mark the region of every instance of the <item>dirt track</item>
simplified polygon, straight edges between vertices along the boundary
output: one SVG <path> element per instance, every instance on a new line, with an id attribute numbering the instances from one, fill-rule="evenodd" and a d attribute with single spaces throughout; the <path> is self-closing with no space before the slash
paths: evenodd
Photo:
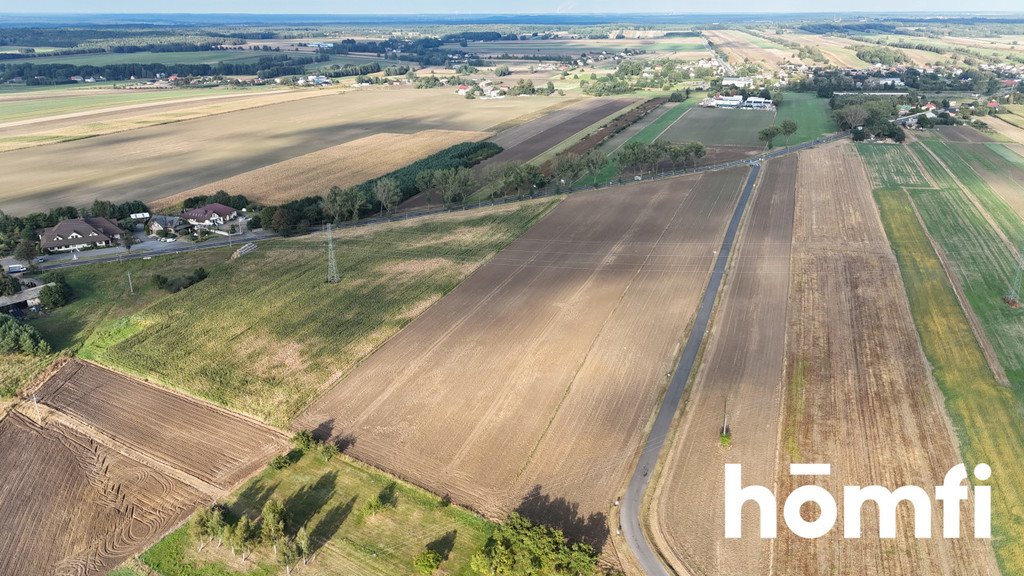
<path id="1" fill-rule="evenodd" d="M 574 195 L 381 348 L 298 419 L 297 427 L 328 429 L 335 438 L 349 438 L 350 454 L 494 517 L 502 517 L 526 499 L 532 504 L 558 498 L 577 521 L 568 530 L 600 543 L 607 534 L 604 516 L 626 475 L 695 307 L 747 170 L 738 169 Z M 566 518 L 547 518 L 559 526 Z"/>
<path id="2" fill-rule="evenodd" d="M 801 153 L 798 167 L 796 221 L 786 351 L 786 400 L 776 494 L 787 494 L 798 485 L 814 482 L 839 495 L 842 486 L 879 484 L 893 488 L 909 484 L 927 487 L 939 484 L 946 471 L 961 460 L 944 408 L 942 396 L 931 379 L 911 317 L 896 260 L 890 249 L 870 193 L 871 186 L 855 151 L 846 143 Z M 782 526 L 774 548 L 774 572 L 781 575 L 830 574 L 847 575 L 874 574 L 883 575 L 928 574 L 958 575 L 997 574 L 992 551 L 982 540 L 913 539 L 911 515 L 904 507 L 899 514 L 896 540 L 878 539 L 878 517 L 867 508 L 863 516 L 864 539 L 846 540 L 838 529 L 817 540 L 800 540 Z M 824 462 L 832 464 L 831 477 L 793 479 L 788 472 L 789 462 Z"/>
<path id="3" fill-rule="evenodd" d="M 711 339 L 689 396 L 651 506 L 654 540 L 678 573 L 737 575 L 765 573 L 770 562 L 771 542 L 755 537 L 756 517 L 747 517 L 743 530 L 751 536 L 740 540 L 724 540 L 723 497 L 723 472 L 725 463 L 743 463 L 744 482 L 770 485 L 774 482 L 779 418 L 781 409 L 786 309 L 795 196 L 796 155 L 767 162 L 742 231 L 711 332 Z M 733 438 L 732 448 L 722 449 L 718 437 L 727 413 Z"/>

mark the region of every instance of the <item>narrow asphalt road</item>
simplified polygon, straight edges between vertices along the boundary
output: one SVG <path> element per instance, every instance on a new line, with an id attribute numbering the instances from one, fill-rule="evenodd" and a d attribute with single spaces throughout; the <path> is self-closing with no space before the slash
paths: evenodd
<path id="1" fill-rule="evenodd" d="M 673 419 L 677 411 L 708 327 L 712 311 L 726 268 L 728 260 L 739 225 L 760 170 L 760 162 L 751 162 L 751 171 L 745 184 L 717 256 L 711 276 L 691 330 L 672 378 L 629 484 L 621 504 L 622 532 L 645 574 L 649 576 L 670 576 L 671 572 L 662 562 L 647 540 L 641 525 L 642 503 L 665 440 L 668 436 Z"/>

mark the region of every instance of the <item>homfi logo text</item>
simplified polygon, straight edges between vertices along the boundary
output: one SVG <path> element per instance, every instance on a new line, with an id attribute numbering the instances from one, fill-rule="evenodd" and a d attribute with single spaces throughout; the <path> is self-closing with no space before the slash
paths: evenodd
<path id="1" fill-rule="evenodd" d="M 892 490 L 882 486 L 846 486 L 842 489 L 844 538 L 856 539 L 862 537 L 861 525 L 864 503 L 871 502 L 876 504 L 879 516 L 879 538 L 895 538 L 897 530 L 897 509 L 904 501 L 912 508 L 915 537 L 921 539 L 932 538 L 932 495 L 924 488 L 917 486 L 902 486 Z M 777 534 L 777 499 L 772 491 L 761 485 L 742 486 L 742 464 L 725 464 L 725 538 L 741 538 L 743 506 L 748 502 L 756 503 L 760 521 L 760 538 L 775 538 Z M 830 532 L 838 520 L 837 499 L 823 487 L 804 484 L 788 494 L 783 506 L 783 519 L 789 530 L 799 537 L 811 539 L 818 538 Z M 961 503 L 968 499 L 970 489 L 965 483 L 969 476 L 963 464 L 958 464 L 947 472 L 942 485 L 934 487 L 934 499 L 941 509 L 942 538 L 960 538 Z M 974 490 L 974 538 L 991 539 L 991 486 L 975 485 Z M 830 464 L 790 464 L 790 475 L 812 477 L 830 476 Z M 988 464 L 978 464 L 973 471 L 975 480 L 988 481 L 992 472 Z M 801 514 L 801 507 L 807 503 L 815 503 L 819 510 L 815 520 L 805 520 Z"/>

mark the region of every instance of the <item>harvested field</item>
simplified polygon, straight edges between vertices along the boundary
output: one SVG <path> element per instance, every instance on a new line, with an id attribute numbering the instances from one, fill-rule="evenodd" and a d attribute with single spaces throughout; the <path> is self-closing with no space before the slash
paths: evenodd
<path id="1" fill-rule="evenodd" d="M 53 98 L 58 101 L 45 106 L 37 104 L 32 108 L 43 114 L 69 108 L 73 111 L 8 122 L 2 126 L 4 135 L 0 137 L 0 153 L 9 151 L 77 140 L 220 114 L 322 96 L 322 91 L 277 90 L 273 91 L 174 99 L 143 103 L 109 107 L 101 109 L 89 109 L 89 100 L 80 96 Z"/>
<path id="2" fill-rule="evenodd" d="M 513 161 L 527 162 L 608 116 L 630 105 L 634 101 L 627 99 L 594 99 L 594 104 L 583 107 L 579 106 L 573 107 L 578 113 L 564 118 L 558 111 L 560 122 L 554 125 L 544 116 L 525 125 L 518 131 L 515 138 L 518 142 L 507 147 L 500 153 L 484 161 L 481 166 Z"/>
<path id="3" fill-rule="evenodd" d="M 792 155 L 767 162 L 740 236 L 713 325 L 711 339 L 692 387 L 653 500 L 651 524 L 659 547 L 678 573 L 729 575 L 766 574 L 770 564 L 771 542 L 756 537 L 756 518 L 748 515 L 743 529 L 748 536 L 740 540 L 724 540 L 723 507 L 715 504 L 724 501 L 722 476 L 725 463 L 742 462 L 744 482 L 771 486 L 775 479 L 780 407 L 783 400 L 783 371 L 797 157 Z M 728 450 L 721 447 L 719 435 L 727 413 L 733 442 Z"/>
<path id="4" fill-rule="evenodd" d="M 851 49 L 850 46 L 857 46 L 861 44 L 849 39 L 832 37 L 814 34 L 784 34 L 780 38 L 803 45 L 817 48 L 828 58 L 830 63 L 842 67 L 859 68 L 870 68 L 870 64 L 858 58 L 855 49 Z"/>
<path id="5" fill-rule="evenodd" d="M 255 422 L 85 362 L 71 361 L 43 385 L 38 394 L 41 403 L 71 416 L 134 450 L 147 454 L 174 468 L 224 490 L 229 489 L 253 473 L 286 447 L 287 439 L 280 433 Z M 160 418 L 155 415 L 169 415 L 170 421 Z"/>
<path id="6" fill-rule="evenodd" d="M 760 63 L 771 69 L 776 69 L 784 62 L 800 63 L 799 57 L 794 54 L 795 51 L 740 31 L 734 30 L 705 30 L 702 34 L 718 48 L 723 50 L 729 57 L 731 62 L 740 63 L 748 59 L 753 62 Z"/>
<path id="7" fill-rule="evenodd" d="M 997 116 L 995 117 L 987 117 L 984 121 L 994 132 L 1002 136 L 1019 145 L 1024 145 L 1024 129 L 1014 125 Z"/>
<path id="8" fill-rule="evenodd" d="M 898 264 L 890 248 L 869 191 L 871 186 L 853 147 L 843 143 L 801 153 L 798 167 L 796 217 L 787 328 L 784 417 L 776 494 L 787 494 L 799 485 L 817 484 L 834 494 L 842 494 L 842 486 L 878 484 L 892 488 L 903 485 L 933 486 L 939 484 L 948 468 L 963 461 L 941 395 L 931 376 L 911 317 Z M 914 539 L 912 516 L 906 508 L 899 511 L 896 540 L 878 539 L 878 517 L 869 506 L 863 514 L 863 539 L 845 539 L 838 528 L 818 540 L 799 539 L 782 526 L 774 548 L 774 572 L 782 575 L 827 574 L 997 574 L 989 543 L 972 539 Z M 831 462 L 831 477 L 790 477 L 789 463 Z"/>
<path id="9" fill-rule="evenodd" d="M 132 555 L 141 551 L 185 518 L 207 496 L 185 484 L 129 458 L 58 422 L 50 422 L 41 427 L 17 411 L 0 420 L 0 534 L 0 572 L 6 576 L 77 575 L 104 574 Z"/>
<path id="10" fill-rule="evenodd" d="M 574 195 L 393 338 L 299 416 L 296 428 L 330 428 L 334 437 L 354 439 L 349 454 L 496 518 L 518 507 L 599 546 L 609 534 L 605 514 L 625 478 L 698 302 L 746 173 L 744 168 Z M 544 517 L 545 502 L 570 506 L 573 518 Z"/>
<path id="11" fill-rule="evenodd" d="M 761 110 L 731 110 L 711 108 L 693 108 L 665 131 L 661 138 L 672 142 L 680 143 L 698 140 L 708 146 L 736 146 L 752 148 L 763 148 L 763 143 L 758 140 L 758 131 L 773 124 L 775 113 Z"/>
<path id="12" fill-rule="evenodd" d="M 157 208 L 175 205 L 192 196 L 212 194 L 222 189 L 231 194 L 242 194 L 261 204 L 278 204 L 309 196 L 326 194 L 333 185 L 345 188 L 376 178 L 458 143 L 486 139 L 491 133 L 481 132 L 438 130 L 427 130 L 411 134 L 380 133 L 283 161 L 158 200 L 150 205 Z"/>
<path id="13" fill-rule="evenodd" d="M 952 126 L 940 125 L 935 128 L 946 140 L 953 142 L 991 142 L 993 139 L 986 135 L 982 132 L 970 126 Z"/>
<path id="14" fill-rule="evenodd" d="M 323 92 L 318 96 L 97 137 L 86 140 L 12 151 L 0 154 L 0 168 L 5 175 L 5 187 L 0 192 L 0 201 L 6 213 L 21 214 L 66 205 L 86 205 L 99 198 L 115 201 L 138 199 L 148 202 L 380 132 L 409 134 L 433 129 L 483 131 L 558 103 L 556 99 L 520 98 L 464 100 L 446 90 L 370 89 L 351 93 Z"/>

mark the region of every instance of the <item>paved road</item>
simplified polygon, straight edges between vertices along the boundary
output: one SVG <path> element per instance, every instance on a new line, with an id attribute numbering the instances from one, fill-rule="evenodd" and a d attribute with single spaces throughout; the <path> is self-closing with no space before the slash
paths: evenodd
<path id="1" fill-rule="evenodd" d="M 88 257 L 88 253 L 78 260 L 64 259 L 51 261 L 37 266 L 42 270 L 54 270 L 94 264 L 125 261 L 181 253 L 227 246 L 235 246 L 239 247 L 250 242 L 258 242 L 279 236 L 273 232 L 263 232 L 258 235 L 250 235 L 243 238 L 220 238 L 210 239 L 199 243 L 187 242 L 164 243 L 159 250 L 154 250 L 139 252 L 122 251 L 94 258 Z"/>
<path id="2" fill-rule="evenodd" d="M 751 162 L 751 172 L 745 184 L 717 256 L 712 274 L 678 364 L 658 412 L 621 504 L 622 533 L 647 576 L 670 576 L 670 571 L 662 562 L 647 540 L 641 524 L 642 503 L 665 440 L 669 433 L 672 421 L 677 411 L 703 341 L 740 221 L 760 170 L 760 162 Z"/>

